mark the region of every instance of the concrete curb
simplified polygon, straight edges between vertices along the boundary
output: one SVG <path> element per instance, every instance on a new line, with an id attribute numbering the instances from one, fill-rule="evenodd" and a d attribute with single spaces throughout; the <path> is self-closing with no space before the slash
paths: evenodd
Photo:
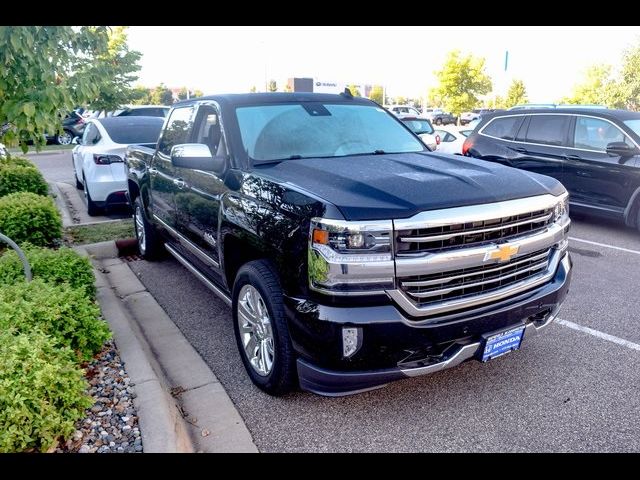
<path id="1" fill-rule="evenodd" d="M 54 201 L 61 215 L 63 227 L 68 227 L 74 225 L 71 214 L 68 208 L 64 197 L 56 182 L 48 182 L 50 192 L 54 195 Z"/>
<path id="2" fill-rule="evenodd" d="M 117 247 L 113 241 L 83 246 L 99 269 L 95 276 L 100 275 L 103 286 L 98 283 L 99 300 L 114 301 L 101 292 L 108 289 L 131 323 L 130 330 L 148 356 L 147 360 L 160 380 L 156 383 L 164 388 L 165 398 L 171 391 L 173 411 L 168 415 L 175 419 L 177 433 L 185 432 L 194 449 L 200 452 L 258 452 L 250 433 L 233 403 L 216 377 L 200 356 L 125 262 L 117 257 Z M 145 426 L 140 417 L 144 448 L 148 452 L 144 437 Z M 138 382 L 132 378 L 139 398 Z M 129 362 L 122 351 L 124 361 Z M 120 343 L 116 337 L 116 342 L 120 349 Z M 179 412 L 177 419 L 174 412 Z"/>

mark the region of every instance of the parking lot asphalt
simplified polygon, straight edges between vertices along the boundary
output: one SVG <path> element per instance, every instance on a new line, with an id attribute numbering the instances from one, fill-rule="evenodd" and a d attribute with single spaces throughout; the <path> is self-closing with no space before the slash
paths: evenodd
<path id="1" fill-rule="evenodd" d="M 640 234 L 617 223 L 575 216 L 571 232 L 570 250 L 575 265 L 572 286 L 557 323 L 523 345 L 521 350 L 483 364 L 474 361 L 428 376 L 397 382 L 379 390 L 342 398 L 327 398 L 301 392 L 274 399 L 254 387 L 245 373 L 234 341 L 230 310 L 179 263 L 169 258 L 158 262 L 132 261 L 129 265 L 218 377 L 246 422 L 259 450 L 267 452 L 293 451 L 346 452 L 358 451 L 395 452 L 506 451 L 513 452 L 544 451 L 562 452 L 621 451 L 640 451 L 640 320 L 636 287 L 640 279 Z M 73 182 L 69 151 L 31 156 L 49 180 Z"/>
<path id="2" fill-rule="evenodd" d="M 245 373 L 234 341 L 230 310 L 175 260 L 167 259 L 159 262 L 133 261 L 130 266 L 205 360 L 225 387 L 244 419 L 260 451 L 407 451 L 411 452 L 490 451 L 524 452 L 529 451 L 579 452 L 600 451 L 640 451 L 640 394 L 640 351 L 636 349 L 640 341 L 636 286 L 640 280 L 640 234 L 609 222 L 582 219 L 574 221 L 572 235 L 579 239 L 639 250 L 634 253 L 572 240 L 570 246 L 575 268 L 571 290 L 559 317 L 565 322 L 553 324 L 542 334 L 525 343 L 521 350 L 484 364 L 475 361 L 429 376 L 396 382 L 382 389 L 353 396 L 333 399 L 300 392 L 280 398 L 269 397 L 253 386 Z"/>

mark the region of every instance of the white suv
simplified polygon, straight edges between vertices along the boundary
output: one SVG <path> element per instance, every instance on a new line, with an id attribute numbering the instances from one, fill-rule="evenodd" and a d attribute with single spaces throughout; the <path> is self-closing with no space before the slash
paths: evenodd
<path id="1" fill-rule="evenodd" d="M 413 107 L 406 105 L 390 105 L 385 107 L 388 110 L 399 118 L 410 117 L 417 117 L 421 116 L 420 111 Z"/>

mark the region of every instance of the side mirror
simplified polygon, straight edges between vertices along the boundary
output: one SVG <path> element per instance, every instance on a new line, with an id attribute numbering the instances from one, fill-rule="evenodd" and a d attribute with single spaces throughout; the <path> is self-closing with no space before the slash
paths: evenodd
<path id="1" fill-rule="evenodd" d="M 227 156 L 213 156 L 208 146 L 204 144 L 189 143 L 191 144 L 182 144 L 173 146 L 171 152 L 171 161 L 173 166 L 183 168 L 194 169 L 219 173 L 223 172 L 226 165 Z"/>
<path id="2" fill-rule="evenodd" d="M 79 136 L 75 136 L 72 140 L 71 144 L 79 144 L 80 142 L 80 138 Z"/>
<path id="3" fill-rule="evenodd" d="M 606 145 L 606 151 L 608 155 L 615 156 L 619 156 L 622 158 L 628 158 L 638 153 L 638 150 L 624 142 L 612 142 Z"/>

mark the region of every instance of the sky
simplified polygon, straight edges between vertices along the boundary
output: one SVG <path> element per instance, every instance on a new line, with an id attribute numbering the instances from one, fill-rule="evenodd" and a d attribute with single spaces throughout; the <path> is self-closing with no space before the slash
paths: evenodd
<path id="1" fill-rule="evenodd" d="M 455 49 L 486 58 L 486 71 L 492 77 L 497 94 L 503 94 L 513 78 L 524 80 L 530 103 L 551 103 L 570 93 L 574 84 L 582 79 L 586 67 L 596 63 L 606 63 L 619 66 L 623 51 L 640 40 L 640 27 L 531 27 L 527 26 L 439 27 L 171 27 L 131 26 L 129 30 L 129 47 L 143 53 L 139 83 L 148 86 L 154 86 L 162 82 L 170 87 L 186 86 L 209 94 L 247 92 L 253 86 L 264 91 L 265 79 L 275 79 L 281 90 L 289 77 L 311 77 L 318 80 L 362 84 L 384 84 L 388 96 L 424 97 L 429 88 L 437 83 L 433 72 L 441 68 L 448 51 Z M 504 71 L 505 51 L 509 52 L 508 69 Z"/>

